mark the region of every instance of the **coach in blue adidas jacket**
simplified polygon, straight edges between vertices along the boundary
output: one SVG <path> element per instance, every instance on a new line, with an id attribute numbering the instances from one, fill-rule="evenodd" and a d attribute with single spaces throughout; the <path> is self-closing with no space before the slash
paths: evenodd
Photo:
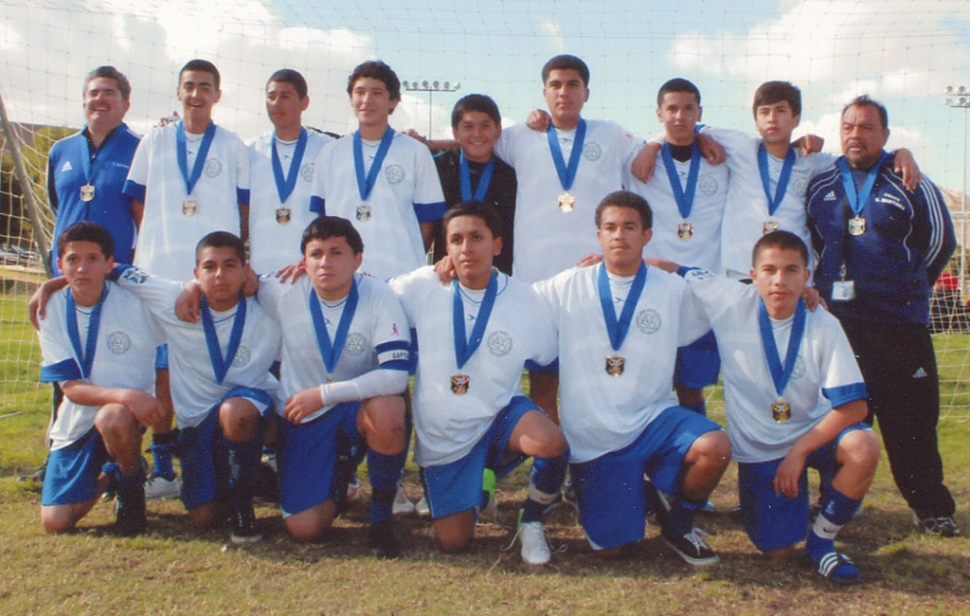
<path id="1" fill-rule="evenodd" d="M 915 191 L 908 190 L 894 168 L 893 156 L 883 150 L 889 135 L 886 107 L 864 95 L 843 108 L 840 133 L 843 154 L 833 169 L 814 178 L 807 190 L 808 221 L 818 259 L 814 282 L 833 314 L 839 318 L 857 356 L 870 397 L 868 423 L 878 418 L 895 483 L 914 512 L 914 522 L 922 531 L 947 537 L 960 534 L 954 519 L 955 503 L 944 482 L 936 430 L 939 414 L 939 383 L 934 351 L 928 327 L 930 290 L 956 246 L 952 222 L 939 190 L 925 177 Z"/>
<path id="2" fill-rule="evenodd" d="M 131 263 L 135 234 L 142 212 L 133 210 L 132 200 L 121 192 L 140 139 L 123 121 L 130 104 L 131 87 L 126 76 L 112 66 L 100 66 L 86 76 L 83 97 L 83 105 L 86 123 L 83 130 L 54 144 L 49 154 L 48 165 L 48 196 L 51 209 L 55 214 L 54 243 L 50 262 L 53 273 L 58 274 L 56 258 L 59 253 L 56 241 L 62 231 L 79 221 L 95 222 L 106 228 L 114 239 L 116 263 Z"/>

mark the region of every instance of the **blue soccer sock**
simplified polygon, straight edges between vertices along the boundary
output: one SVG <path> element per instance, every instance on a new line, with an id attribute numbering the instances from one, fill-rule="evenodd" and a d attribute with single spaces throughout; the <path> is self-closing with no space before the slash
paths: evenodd
<path id="1" fill-rule="evenodd" d="M 103 472 L 113 475 L 116 482 L 118 495 L 123 499 L 127 496 L 144 489 L 145 475 L 144 471 L 141 466 L 136 474 L 132 475 L 128 475 L 124 474 L 116 463 L 110 463 L 103 466 Z"/>
<path id="2" fill-rule="evenodd" d="M 667 500 L 670 508 L 662 516 L 663 531 L 673 537 L 681 537 L 692 532 L 694 525 L 694 516 L 696 511 L 704 507 L 705 502 L 697 503 L 691 502 L 678 497 L 672 498 L 662 495 L 662 498 Z"/>
<path id="3" fill-rule="evenodd" d="M 556 500 L 565 478 L 568 466 L 569 454 L 568 450 L 562 454 L 553 458 L 535 457 L 530 477 L 530 483 L 528 496 L 523 507 L 521 522 L 538 522 L 546 508 Z"/>
<path id="4" fill-rule="evenodd" d="M 176 431 L 171 431 L 164 433 L 152 433 L 152 444 L 149 448 L 152 454 L 153 460 L 153 475 L 163 478 L 170 481 L 175 478 L 175 473 L 173 465 L 173 460 L 177 436 Z"/>
<path id="5" fill-rule="evenodd" d="M 245 442 L 235 442 L 223 437 L 223 445 L 228 453 L 229 473 L 229 489 L 230 505 L 235 506 L 245 506 L 251 504 L 255 490 L 255 481 L 262 451 L 262 433 Z"/>
<path id="6" fill-rule="evenodd" d="M 384 454 L 368 449 L 367 454 L 367 463 L 369 479 L 372 487 L 371 524 L 393 519 L 392 506 L 406 458 L 407 453 L 406 449 L 400 453 L 391 455 Z"/>
<path id="7" fill-rule="evenodd" d="M 813 561 L 817 561 L 827 553 L 835 551 L 834 542 L 836 536 L 842 526 L 851 520 L 861 504 L 861 499 L 849 498 L 831 486 L 828 486 L 823 497 L 822 510 L 817 517 L 806 542 L 806 553 Z"/>
<path id="8" fill-rule="evenodd" d="M 707 416 L 706 409 L 706 400 L 702 400 L 698 402 L 691 404 L 682 404 L 681 406 L 698 414 L 705 417 Z"/>

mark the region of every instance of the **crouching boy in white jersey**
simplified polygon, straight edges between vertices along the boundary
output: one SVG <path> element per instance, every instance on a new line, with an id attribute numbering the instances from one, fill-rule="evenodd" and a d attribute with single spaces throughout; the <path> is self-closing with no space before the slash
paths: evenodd
<path id="1" fill-rule="evenodd" d="M 116 482 L 117 504 L 116 531 L 124 536 L 144 532 L 146 524 L 143 462 L 140 453 L 143 427 L 164 426 L 172 420 L 154 395 L 154 349 L 162 339 L 151 317 L 134 296 L 105 282 L 113 266 L 114 241 L 108 230 L 93 222 L 77 222 L 66 229 L 58 238 L 58 266 L 69 288 L 51 296 L 46 317 L 38 323 L 42 356 L 41 381 L 61 383 L 64 395 L 48 434 L 52 451 L 48 461 L 41 502 L 41 522 L 48 533 L 69 532 L 90 511 L 111 475 Z"/>
<path id="2" fill-rule="evenodd" d="M 528 457 L 535 457 L 528 496 L 521 514 L 517 536 L 522 542 L 521 556 L 527 564 L 545 564 L 551 557 L 541 521 L 543 510 L 556 499 L 564 479 L 569 449 L 561 430 L 520 389 L 520 375 L 525 364 L 549 365 L 556 357 L 555 333 L 540 297 L 531 288 L 492 268 L 493 259 L 501 252 L 500 221 L 495 210 L 479 201 L 458 203 L 444 215 L 444 239 L 458 279 L 444 287 L 432 267 L 425 267 L 390 281 L 402 301 L 419 346 L 414 398 L 414 417 L 417 440 L 414 459 L 421 466 L 437 540 L 446 553 L 464 550 L 472 543 L 477 508 L 483 505 L 482 475 L 486 467 L 502 477 Z"/>
<path id="3" fill-rule="evenodd" d="M 818 469 L 822 479 L 821 510 L 807 536 L 806 555 L 821 576 L 838 584 L 857 583 L 859 574 L 851 559 L 835 550 L 834 539 L 840 528 L 853 518 L 873 479 L 879 456 L 879 440 L 863 421 L 867 413 L 867 392 L 852 350 L 838 321 L 825 310 L 808 311 L 801 299 L 809 276 L 807 247 L 797 235 L 787 231 L 774 231 L 759 238 L 753 250 L 752 286 L 716 277 L 703 270 L 680 268 L 708 315 L 722 351 L 726 410 L 733 455 L 739 466 L 739 487 L 742 518 L 749 537 L 769 557 L 791 559 L 795 545 L 805 538 L 809 512 L 807 467 Z M 673 272 L 675 264 L 658 263 Z"/>
<path id="4" fill-rule="evenodd" d="M 407 389 L 410 339 L 406 319 L 398 299 L 385 283 L 358 273 L 364 248 L 361 236 L 347 219 L 321 215 L 305 229 L 301 243 L 306 274 L 291 285 L 269 275 L 260 280 L 259 299 L 268 312 L 287 324 L 284 328 L 281 367 L 281 428 L 279 451 L 281 502 L 287 528 L 293 538 L 306 541 L 323 539 L 340 511 L 354 465 L 349 450 L 366 448 L 369 478 L 373 489 L 369 546 L 376 557 L 395 558 L 399 552 L 393 531 L 392 506 L 408 449 L 404 402 L 400 394 Z"/>
<path id="5" fill-rule="evenodd" d="M 220 230 L 203 237 L 196 249 L 195 281 L 202 293 L 201 324 L 183 322 L 175 316 L 175 303 L 182 290 L 182 284 L 160 279 L 135 268 L 119 269 L 118 284 L 143 300 L 163 329 L 169 348 L 172 399 L 180 432 L 177 445 L 183 476 L 181 498 L 193 524 L 207 526 L 224 522 L 227 505 L 231 523 L 231 540 L 237 544 L 262 540 L 252 504 L 265 424 L 278 382 L 268 371 L 279 350 L 280 331 L 278 323 L 264 312 L 255 300 L 241 297 L 249 270 L 242 242 L 236 235 Z"/>
<path id="6" fill-rule="evenodd" d="M 571 269 L 537 285 L 546 302 L 559 336 L 561 426 L 571 447 L 571 471 L 577 493 L 581 524 L 593 548 L 609 555 L 644 537 L 648 486 L 644 482 L 644 472 L 667 498 L 662 498 L 661 527 L 663 539 L 685 560 L 694 565 L 712 564 L 719 559 L 693 525 L 694 512 L 704 504 L 729 463 L 730 449 L 727 437 L 713 421 L 678 405 L 672 391 L 677 347 L 691 343 L 710 328 L 682 280 L 642 263 L 642 250 L 651 238 L 652 212 L 643 197 L 620 190 L 606 196 L 596 208 L 597 235 L 604 255 L 602 263 L 592 267 Z"/>

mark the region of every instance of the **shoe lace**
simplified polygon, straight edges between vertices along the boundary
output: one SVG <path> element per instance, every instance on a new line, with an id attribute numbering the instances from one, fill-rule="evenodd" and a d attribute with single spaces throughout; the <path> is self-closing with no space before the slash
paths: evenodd
<path id="1" fill-rule="evenodd" d="M 705 540 L 707 536 L 706 532 L 694 526 L 691 531 L 683 536 L 684 538 L 692 544 L 697 552 L 699 553 L 706 550 L 711 550 Z"/>

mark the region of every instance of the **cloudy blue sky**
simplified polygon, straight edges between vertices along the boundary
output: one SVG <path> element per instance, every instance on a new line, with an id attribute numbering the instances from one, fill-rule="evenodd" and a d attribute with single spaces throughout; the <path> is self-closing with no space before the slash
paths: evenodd
<path id="1" fill-rule="evenodd" d="M 585 57 L 592 72 L 586 116 L 613 119 L 642 136 L 656 133 L 655 91 L 668 77 L 685 76 L 701 87 L 706 123 L 753 131 L 749 98 L 759 83 L 769 79 L 788 79 L 802 87 L 804 100 L 802 128 L 827 137 L 827 149 L 837 149 L 837 112 L 848 99 L 864 91 L 889 104 L 892 146 L 911 147 L 927 173 L 943 186 L 961 187 L 964 112 L 944 107 L 942 89 L 949 84 L 970 86 L 970 3 L 965 0 L 809 0 L 552 1 L 468 0 L 458 3 L 432 1 L 160 0 L 0 0 L 0 89 L 13 119 L 26 122 L 79 125 L 81 76 L 92 66 L 111 62 L 129 75 L 135 89 L 128 123 L 141 132 L 175 108 L 176 71 L 188 59 L 198 56 L 214 60 L 224 73 L 223 97 L 215 119 L 246 137 L 270 129 L 262 108 L 261 89 L 268 74 L 286 65 L 307 74 L 312 100 L 307 122 L 343 134 L 355 125 L 344 94 L 348 72 L 362 59 L 383 58 L 404 78 L 461 82 L 460 94 L 437 94 L 430 109 L 435 136 L 447 131 L 449 108 L 461 93 L 484 92 L 497 99 L 508 124 L 522 120 L 531 108 L 542 104 L 539 68 L 550 56 L 564 51 Z M 428 132 L 428 95 L 406 93 L 392 124 Z"/>

